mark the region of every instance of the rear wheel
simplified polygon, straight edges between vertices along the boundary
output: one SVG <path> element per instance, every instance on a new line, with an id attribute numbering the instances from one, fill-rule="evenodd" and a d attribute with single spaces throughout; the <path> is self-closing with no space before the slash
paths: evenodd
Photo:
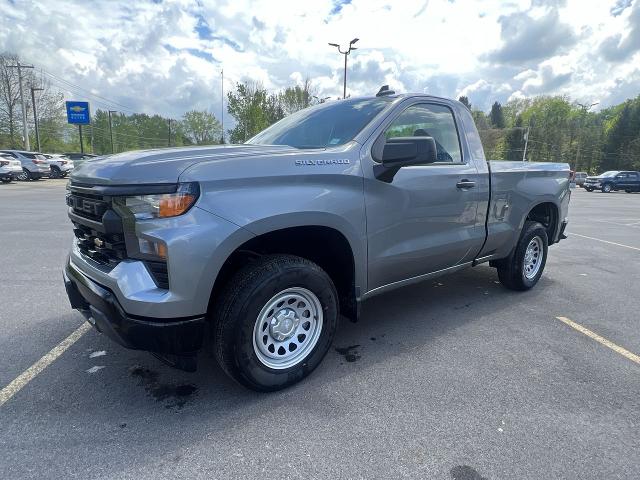
<path id="1" fill-rule="evenodd" d="M 61 171 L 60 168 L 56 167 L 57 166 L 52 166 L 51 169 L 51 175 L 50 173 L 51 178 L 56 178 L 54 179 L 61 178 L 63 176 Z"/>
<path id="2" fill-rule="evenodd" d="M 545 267 L 548 248 L 548 243 L 547 232 L 544 226 L 538 222 L 530 221 L 526 221 L 521 236 L 515 249 L 509 257 L 496 263 L 499 281 L 506 287 L 513 290 L 523 291 L 532 288 L 539 280 Z"/>
<path id="3" fill-rule="evenodd" d="M 261 391 L 272 391 L 281 389 L 300 381 L 315 369 L 328 351 L 336 331 L 339 311 L 337 294 L 331 279 L 319 266 L 305 259 L 289 255 L 269 255 L 252 262 L 239 271 L 228 284 L 214 309 L 214 348 L 216 357 L 223 370 L 234 379 L 250 389 Z"/>
<path id="4" fill-rule="evenodd" d="M 11 178 L 3 178 L 1 179 L 2 183 L 9 183 L 11 182 Z"/>
<path id="5" fill-rule="evenodd" d="M 25 181 L 29 180 L 30 179 L 30 175 L 29 171 L 25 168 L 23 168 L 23 171 L 18 175 L 17 176 L 18 180 Z"/>

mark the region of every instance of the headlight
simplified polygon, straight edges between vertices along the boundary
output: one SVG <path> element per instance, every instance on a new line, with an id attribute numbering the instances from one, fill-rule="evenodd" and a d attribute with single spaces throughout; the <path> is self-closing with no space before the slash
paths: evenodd
<path id="1" fill-rule="evenodd" d="M 121 197 L 118 203 L 132 214 L 136 219 L 141 220 L 174 217 L 185 213 L 193 206 L 199 195 L 199 188 L 196 182 L 179 184 L 176 193 Z"/>

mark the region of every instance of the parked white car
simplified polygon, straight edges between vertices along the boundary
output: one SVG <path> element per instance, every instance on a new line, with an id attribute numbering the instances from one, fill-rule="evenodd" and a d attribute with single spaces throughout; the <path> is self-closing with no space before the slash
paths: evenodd
<path id="1" fill-rule="evenodd" d="M 22 172 L 22 166 L 20 161 L 13 158 L 11 155 L 0 153 L 0 180 L 4 183 L 8 183 L 12 181 L 17 179 Z"/>
<path id="2" fill-rule="evenodd" d="M 64 178 L 73 170 L 74 166 L 74 162 L 63 154 L 43 154 L 48 161 L 50 165 L 50 178 Z"/>
<path id="3" fill-rule="evenodd" d="M 43 155 L 36 152 L 32 152 L 16 150 L 0 150 L 1 153 L 7 154 L 21 162 L 22 172 L 18 177 L 19 180 L 37 180 L 50 175 L 50 168 L 49 163 Z"/>

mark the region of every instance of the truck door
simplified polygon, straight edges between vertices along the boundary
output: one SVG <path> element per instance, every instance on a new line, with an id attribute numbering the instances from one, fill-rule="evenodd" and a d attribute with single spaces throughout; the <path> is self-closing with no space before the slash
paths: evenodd
<path id="1" fill-rule="evenodd" d="M 379 133 L 375 135 L 378 141 L 383 134 L 386 138 L 402 136 L 431 136 L 436 140 L 438 163 L 401 168 L 389 183 L 374 178 L 373 167 L 376 162 L 371 155 L 371 149 L 365 145 L 362 158 L 365 180 L 365 196 L 368 249 L 368 287 L 369 291 L 458 265 L 464 261 L 471 260 L 483 244 L 485 236 L 484 221 L 478 221 L 478 195 L 488 195 L 488 172 L 480 172 L 463 147 L 458 133 L 464 126 L 457 124 L 452 108 L 439 102 L 423 101 L 409 105 L 384 123 Z"/>

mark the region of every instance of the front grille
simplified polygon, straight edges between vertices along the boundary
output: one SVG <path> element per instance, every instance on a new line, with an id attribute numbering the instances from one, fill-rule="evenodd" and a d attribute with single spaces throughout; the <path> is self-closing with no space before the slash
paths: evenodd
<path id="1" fill-rule="evenodd" d="M 95 195 L 74 192 L 74 193 L 67 196 L 67 204 L 76 215 L 96 221 L 101 221 L 104 214 L 109 208 L 110 204 L 99 196 Z"/>
<path id="2" fill-rule="evenodd" d="M 169 289 L 168 271 L 166 262 L 148 259 L 149 255 L 145 255 L 140 252 L 133 222 L 126 222 L 112 207 L 112 197 L 88 185 L 79 185 L 71 183 L 70 192 L 67 196 L 67 204 L 70 208 L 69 216 L 73 224 L 78 248 L 82 254 L 97 263 L 111 268 L 115 267 L 120 261 L 131 258 L 143 261 L 156 284 L 160 288 Z"/>
<path id="3" fill-rule="evenodd" d="M 112 267 L 116 265 L 122 260 L 127 258 L 126 245 L 122 234 L 106 234 L 95 230 L 87 226 L 74 221 L 74 233 L 77 239 L 77 244 L 80 251 L 85 255 L 100 264 Z"/>

